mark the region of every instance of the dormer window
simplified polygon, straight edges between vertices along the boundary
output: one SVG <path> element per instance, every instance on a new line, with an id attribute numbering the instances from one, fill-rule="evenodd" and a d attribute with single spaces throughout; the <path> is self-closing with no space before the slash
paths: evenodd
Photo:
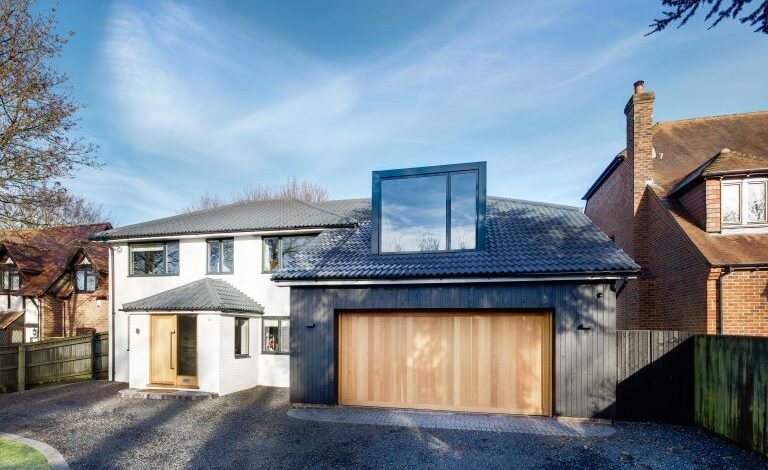
<path id="1" fill-rule="evenodd" d="M 767 198 L 767 190 L 768 180 L 763 178 L 749 178 L 741 180 L 723 180 L 721 184 L 721 205 L 723 226 L 733 228 L 768 223 Z"/>
<path id="2" fill-rule="evenodd" d="M 75 287 L 77 292 L 93 292 L 96 288 L 96 274 L 94 269 L 86 257 L 80 264 L 75 272 Z"/>
<path id="3" fill-rule="evenodd" d="M 21 286 L 21 276 L 18 269 L 9 257 L 0 267 L 0 291 L 13 292 L 20 290 Z"/>
<path id="4" fill-rule="evenodd" d="M 483 249 L 485 234 L 485 162 L 373 172 L 373 225 L 372 250 L 375 254 L 455 251 Z"/>

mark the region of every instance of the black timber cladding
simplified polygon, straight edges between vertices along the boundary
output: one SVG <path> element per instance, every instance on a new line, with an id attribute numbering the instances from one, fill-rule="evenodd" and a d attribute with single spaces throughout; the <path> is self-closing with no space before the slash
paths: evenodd
<path id="1" fill-rule="evenodd" d="M 463 309 L 484 310 L 548 310 L 554 312 L 554 383 L 553 390 L 555 415 L 592 418 L 613 418 L 615 408 L 616 368 L 615 295 L 608 283 L 583 283 L 575 282 L 525 282 L 498 284 L 446 285 L 410 285 L 358 287 L 290 287 L 291 327 L 290 395 L 292 403 L 337 404 L 337 377 L 336 362 L 337 352 L 336 323 L 339 311 L 433 309 L 441 311 Z"/>

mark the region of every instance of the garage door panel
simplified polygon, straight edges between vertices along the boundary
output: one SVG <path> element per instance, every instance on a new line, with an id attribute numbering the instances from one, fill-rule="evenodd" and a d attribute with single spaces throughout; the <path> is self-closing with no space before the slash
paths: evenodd
<path id="1" fill-rule="evenodd" d="M 551 320 L 549 313 L 412 313 L 378 312 L 374 313 L 343 313 L 340 320 L 339 358 L 340 380 L 339 396 L 341 404 L 501 412 L 525 414 L 551 414 Z"/>

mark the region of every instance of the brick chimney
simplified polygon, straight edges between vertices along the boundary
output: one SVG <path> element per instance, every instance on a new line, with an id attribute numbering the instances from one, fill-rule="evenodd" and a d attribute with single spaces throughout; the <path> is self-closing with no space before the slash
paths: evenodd
<path id="1" fill-rule="evenodd" d="M 652 181 L 653 149 L 652 134 L 654 93 L 644 91 L 644 82 L 640 80 L 633 84 L 634 88 L 634 93 L 629 100 L 624 110 L 626 116 L 627 130 L 626 134 L 627 144 L 627 160 L 633 168 L 633 214 L 636 215 L 647 183 Z"/>

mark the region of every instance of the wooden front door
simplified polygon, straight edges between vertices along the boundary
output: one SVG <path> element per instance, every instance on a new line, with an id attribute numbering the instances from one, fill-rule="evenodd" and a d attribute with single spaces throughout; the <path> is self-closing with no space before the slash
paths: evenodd
<path id="1" fill-rule="evenodd" d="M 176 369 L 177 353 L 177 319 L 176 315 L 151 315 L 150 337 L 151 336 L 150 354 L 151 384 L 175 385 L 177 372 Z"/>
<path id="2" fill-rule="evenodd" d="M 340 315 L 339 332 L 339 403 L 346 405 L 433 409 L 536 415 L 551 415 L 552 411 L 552 314 L 545 312 L 500 313 L 468 312 L 450 313 L 434 312 L 373 312 L 369 313 L 344 313 Z"/>

